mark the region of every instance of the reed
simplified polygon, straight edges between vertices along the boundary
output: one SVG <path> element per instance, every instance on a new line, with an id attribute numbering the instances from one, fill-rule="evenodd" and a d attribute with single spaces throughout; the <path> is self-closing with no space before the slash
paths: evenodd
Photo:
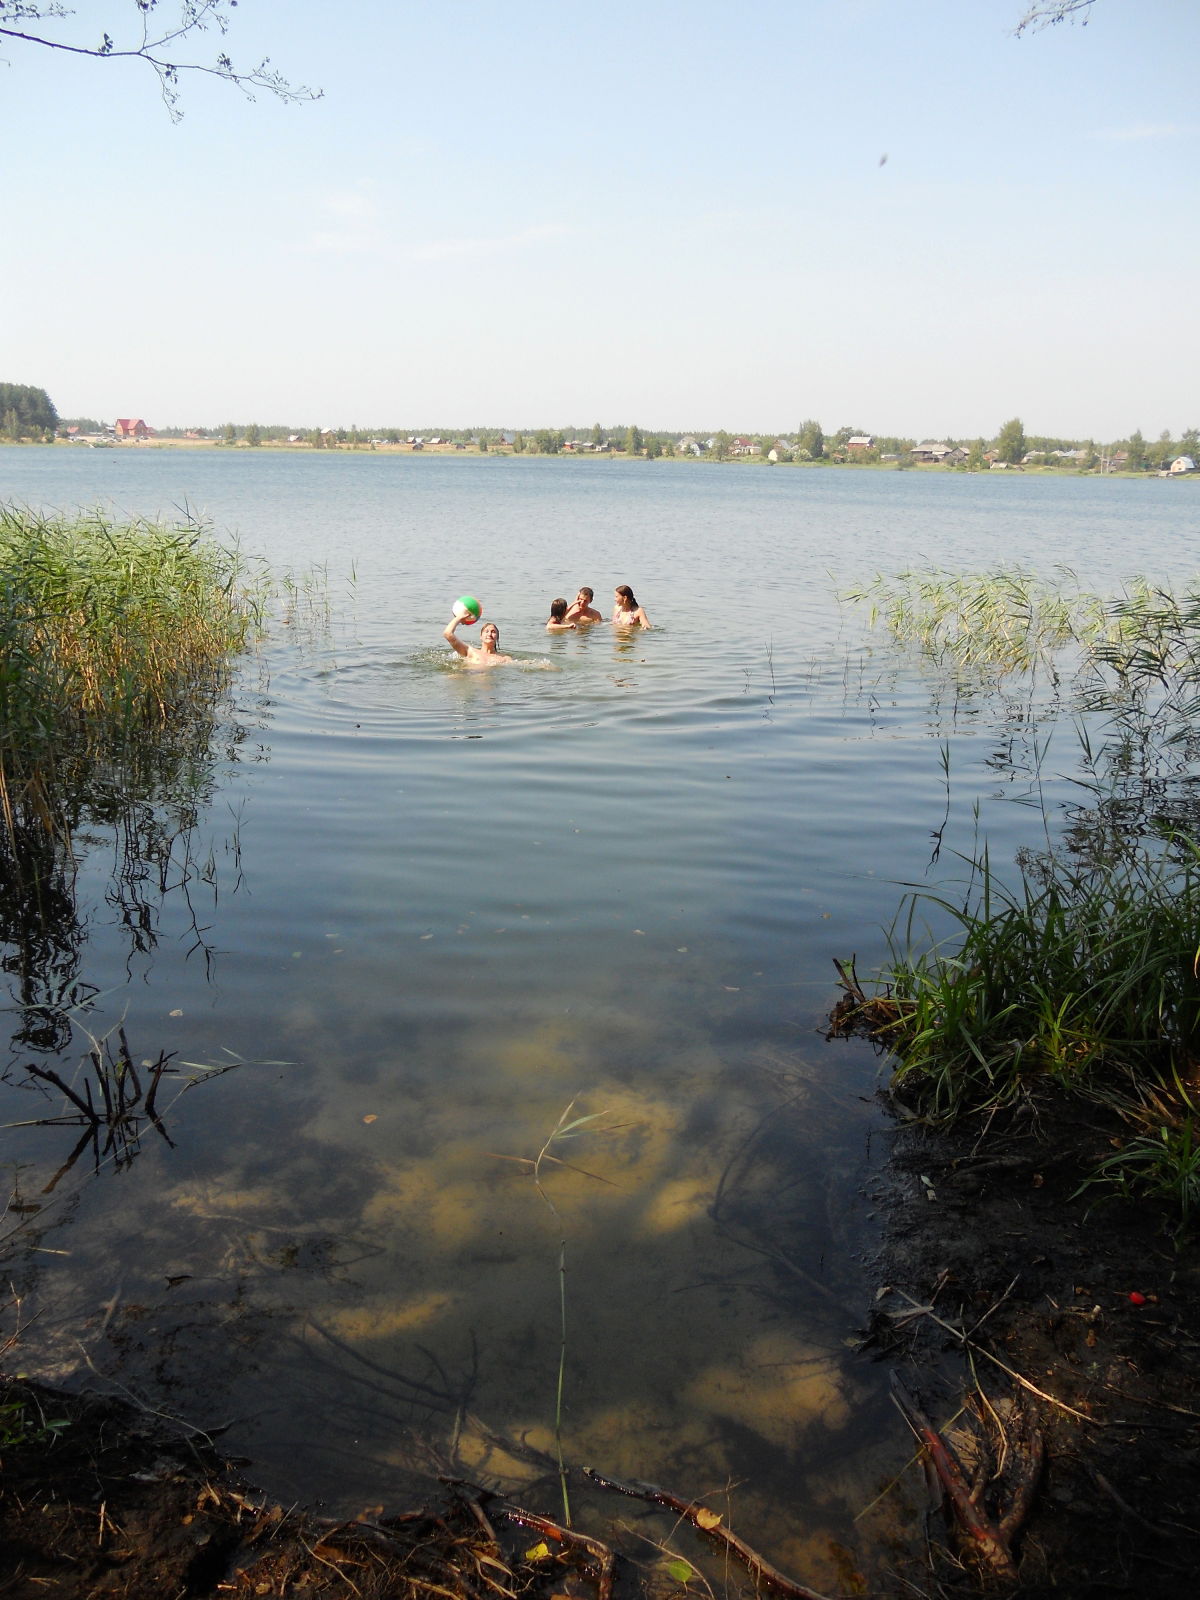
<path id="1" fill-rule="evenodd" d="M 1086 646 L 1106 636 L 1109 624 L 1102 599 L 1079 588 L 1071 572 L 1062 568 L 1054 582 L 1022 568 L 1001 568 L 983 574 L 962 574 L 931 568 L 903 572 L 891 578 L 880 574 L 863 586 L 840 592 L 841 601 L 867 606 L 870 626 L 883 625 L 899 645 L 910 647 L 934 666 L 974 675 L 1028 672 L 1041 667 L 1057 673 L 1062 652 L 1070 646 Z"/>
<path id="2" fill-rule="evenodd" d="M 48 826 L 81 768 L 94 772 L 117 767 L 224 687 L 232 657 L 246 646 L 260 619 L 261 593 L 237 553 L 219 546 L 196 520 L 170 526 L 137 519 L 119 524 L 98 511 L 63 518 L 13 506 L 0 506 L 0 811 L 12 832 L 16 811 L 40 813 Z"/>
<path id="3" fill-rule="evenodd" d="M 565 1221 L 545 1185 L 551 1167 L 568 1170 L 611 1187 L 609 1180 L 555 1154 L 555 1149 L 588 1133 L 613 1132 L 620 1126 L 606 1121 L 608 1113 L 604 1111 L 571 1117 L 577 1102 L 574 1098 L 563 1111 L 535 1157 L 498 1157 L 516 1162 L 526 1169 L 538 1194 L 560 1231 L 557 1258 L 559 1317 L 559 1350 L 555 1394 L 554 1430 L 557 1471 L 565 1526 L 572 1527 L 572 1513 L 568 1483 L 569 1472 L 563 1448 L 563 1425 L 568 1345 L 567 1309 L 567 1242 Z"/>
<path id="4" fill-rule="evenodd" d="M 962 575 L 929 569 L 876 578 L 841 598 L 868 606 L 870 618 L 927 673 L 958 695 L 1003 697 L 1002 714 L 1010 718 L 1008 680 L 1015 676 L 1028 686 L 1028 719 L 1043 687 L 1038 717 L 1070 715 L 1080 740 L 1078 787 L 1086 803 L 1068 807 L 1061 829 L 1043 812 L 1044 849 L 1020 854 L 1017 886 L 995 874 L 985 846 L 970 863 L 966 886 L 939 893 L 916 889 L 903 903 L 890 934 L 891 958 L 872 997 L 843 973 L 849 1013 L 896 1051 L 895 1087 L 933 1121 L 1005 1106 L 1048 1087 L 1106 1102 L 1131 1124 L 1132 1133 L 1087 1182 L 1101 1192 L 1174 1200 L 1183 1226 L 1200 1210 L 1200 1145 L 1193 1136 L 1194 1090 L 1200 1079 L 1200 810 L 1195 795 L 1200 743 L 1200 586 L 1177 591 L 1136 577 L 1111 597 L 1085 593 L 1065 569 L 1050 583 L 1017 569 Z"/>
<path id="5" fill-rule="evenodd" d="M 869 627 L 883 626 L 896 644 L 960 688 L 999 683 L 1011 675 L 1042 673 L 1053 684 L 1068 676 L 1079 712 L 1109 716 L 1116 727 L 1159 745 L 1196 743 L 1195 727 L 1200 713 L 1200 588 L 1194 586 L 1181 593 L 1139 577 L 1128 580 L 1120 593 L 1104 596 L 1083 590 L 1070 569 L 1059 569 L 1053 581 L 1018 567 L 963 574 L 930 568 L 875 578 L 839 593 L 841 601 L 866 607 Z"/>

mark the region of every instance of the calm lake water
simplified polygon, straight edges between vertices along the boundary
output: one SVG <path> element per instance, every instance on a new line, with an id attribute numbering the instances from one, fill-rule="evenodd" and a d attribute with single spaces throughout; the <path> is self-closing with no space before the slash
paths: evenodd
<path id="1" fill-rule="evenodd" d="M 697 1495 L 728 1487 L 732 1524 L 772 1560 L 819 1585 L 838 1582 L 831 1540 L 861 1551 L 912 1515 L 906 1490 L 853 1521 L 910 1456 L 909 1440 L 886 1400 L 886 1372 L 851 1348 L 868 1310 L 877 1222 L 867 1196 L 888 1144 L 868 1047 L 823 1039 L 837 956 L 876 966 L 905 883 L 945 879 L 982 829 L 1000 861 L 1041 832 L 1011 721 L 993 709 L 943 708 L 920 678 L 897 669 L 835 589 L 914 565 L 1070 567 L 1088 584 L 1193 574 L 1200 501 L 1191 484 L 543 459 L 0 448 L 0 499 L 167 515 L 186 505 L 291 579 L 258 658 L 246 664 L 201 819 L 155 879 L 133 938 L 121 843 L 96 829 L 80 851 L 79 977 L 98 991 L 57 1070 L 71 1073 L 94 1035 L 123 1022 L 135 1057 L 237 1069 L 159 1099 L 174 1149 L 148 1131 L 135 1161 L 94 1172 L 88 1155 L 45 1192 L 78 1136 L 72 1128 L 9 1128 L 5 1158 L 30 1218 L 12 1275 L 24 1294 L 21 1365 L 75 1383 L 105 1375 L 188 1422 L 231 1425 L 221 1441 L 273 1495 L 353 1510 L 414 1495 L 420 1470 L 496 1478 L 554 1514 L 554 1413 L 565 1285 L 564 1452 L 569 1460 Z M 545 635 L 548 601 L 590 583 L 607 615 L 615 583 L 630 582 L 656 625 L 648 634 Z M 461 670 L 439 638 L 452 599 L 478 593 L 518 666 L 484 675 Z M 0 1106 L 7 1124 L 56 1111 L 11 1069 Z M 549 1146 L 537 1187 L 530 1167 L 567 1112 L 590 1121 Z M 1070 795 L 1050 761 L 1040 775 L 1050 814 Z"/>

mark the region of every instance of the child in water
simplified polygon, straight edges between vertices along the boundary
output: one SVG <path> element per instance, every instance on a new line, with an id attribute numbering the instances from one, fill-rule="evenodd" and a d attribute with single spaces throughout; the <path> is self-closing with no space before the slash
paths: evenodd
<path id="1" fill-rule="evenodd" d="M 652 626 L 645 611 L 638 603 L 630 585 L 618 585 L 615 591 L 615 605 L 611 621 L 614 626 L 628 627 L 639 626 L 647 629 Z"/>
<path id="2" fill-rule="evenodd" d="M 546 631 L 563 631 L 574 630 L 576 626 L 575 622 L 567 620 L 568 604 L 565 598 L 556 598 L 551 602 L 550 611 L 550 616 L 546 624 Z"/>

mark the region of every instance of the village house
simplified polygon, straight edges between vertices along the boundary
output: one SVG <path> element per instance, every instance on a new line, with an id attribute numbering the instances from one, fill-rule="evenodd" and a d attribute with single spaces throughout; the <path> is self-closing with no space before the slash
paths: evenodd
<path id="1" fill-rule="evenodd" d="M 120 440 L 135 439 L 148 439 L 154 436 L 155 431 L 147 425 L 143 419 L 118 418 L 114 426 L 115 437 Z"/>
<path id="2" fill-rule="evenodd" d="M 1182 454 L 1171 462 L 1168 470 L 1170 475 L 1181 475 L 1197 471 L 1196 463 L 1192 457 Z"/>
<path id="3" fill-rule="evenodd" d="M 875 444 L 874 436 L 864 435 L 855 435 L 848 439 L 846 445 L 847 450 L 853 452 L 860 452 L 873 449 Z"/>
<path id="4" fill-rule="evenodd" d="M 939 463 L 943 462 L 950 453 L 950 447 L 943 442 L 926 441 L 914 446 L 911 453 L 915 461 Z"/>

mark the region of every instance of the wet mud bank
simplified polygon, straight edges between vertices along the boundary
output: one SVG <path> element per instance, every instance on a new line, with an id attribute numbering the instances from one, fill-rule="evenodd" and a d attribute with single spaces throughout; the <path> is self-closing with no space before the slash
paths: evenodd
<path id="1" fill-rule="evenodd" d="M 321 1595 L 329 1600 L 412 1600 L 435 1596 L 451 1600 L 550 1595 L 590 1558 L 583 1542 L 564 1549 L 530 1519 L 477 1492 L 432 1484 L 428 1505 L 386 1516 L 382 1506 L 366 1507 L 355 1519 L 334 1520 L 305 1509 L 276 1505 L 247 1485 L 206 1434 L 181 1435 L 152 1414 L 110 1397 L 69 1394 L 28 1382 L 7 1380 L 0 1395 L 7 1430 L 0 1481 L 0 1593 L 10 1600 L 53 1594 L 57 1600 L 180 1600 L 184 1597 Z M 55 1430 L 53 1448 L 46 1448 L 45 1429 Z"/>
<path id="2" fill-rule="evenodd" d="M 930 1488 L 923 1570 L 901 1569 L 899 1591 L 936 1595 L 992 1589 L 1031 1596 L 1195 1595 L 1200 1557 L 1200 1281 L 1194 1237 L 1172 1238 L 1164 1211 L 1147 1204 L 1096 1202 L 1095 1190 L 1077 1194 L 1081 1181 L 1129 1130 L 1092 1106 L 1022 1107 L 983 1124 L 934 1131 L 897 1115 L 889 1161 L 871 1196 L 885 1225 L 876 1302 L 870 1313 L 867 1347 L 893 1368 L 895 1398 L 909 1421 Z"/>

